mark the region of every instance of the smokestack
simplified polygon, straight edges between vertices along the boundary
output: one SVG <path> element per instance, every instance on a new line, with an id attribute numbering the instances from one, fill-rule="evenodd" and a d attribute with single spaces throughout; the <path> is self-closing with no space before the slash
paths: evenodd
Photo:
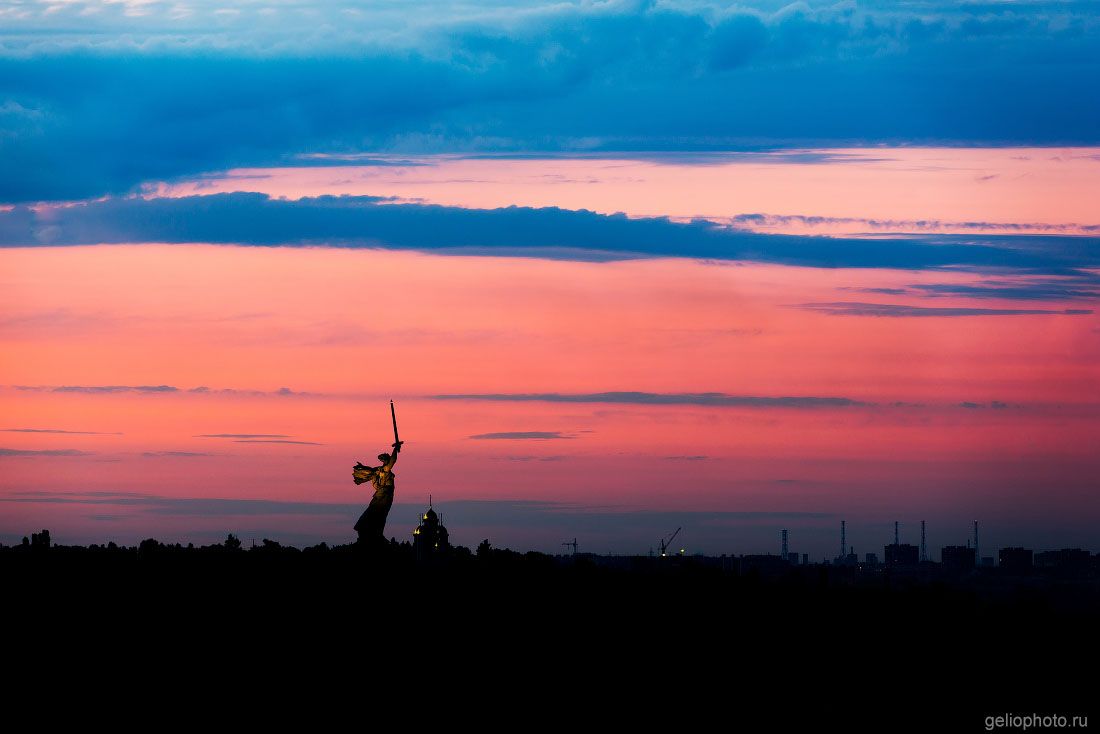
<path id="1" fill-rule="evenodd" d="M 782 549 L 781 554 L 784 561 L 788 560 L 789 553 L 788 552 L 788 530 L 786 529 L 781 530 L 782 536 Z"/>
<path id="2" fill-rule="evenodd" d="M 846 521 L 841 520 L 841 558 L 845 558 L 847 554 L 846 535 Z"/>
<path id="3" fill-rule="evenodd" d="M 898 521 L 895 521 L 895 533 L 894 542 L 895 546 L 899 545 L 899 525 Z"/>
<path id="4" fill-rule="evenodd" d="M 921 562 L 925 562 L 928 560 L 927 553 L 925 531 L 925 521 L 921 520 L 921 534 L 920 557 Z"/>

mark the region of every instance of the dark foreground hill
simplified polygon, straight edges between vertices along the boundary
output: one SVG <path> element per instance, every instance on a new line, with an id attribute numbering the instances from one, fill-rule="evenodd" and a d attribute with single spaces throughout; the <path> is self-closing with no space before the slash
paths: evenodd
<path id="1" fill-rule="evenodd" d="M 1100 591 L 1094 579 L 928 579 L 889 577 L 860 582 L 821 565 L 768 574 L 693 558 L 634 558 L 608 563 L 596 557 L 557 557 L 492 549 L 455 549 L 445 557 L 417 560 L 409 545 L 393 544 L 376 553 L 362 553 L 352 546 L 291 549 L 272 543 L 246 550 L 230 542 L 200 549 L 145 542 L 138 548 L 2 548 L 0 562 L 9 644 L 29 645 L 27 655 L 51 661 L 51 668 L 89 670 L 121 660 L 149 671 L 231 669 L 341 687 L 352 681 L 400 680 L 445 690 L 549 691 L 561 707 L 580 696 L 589 705 L 627 706 L 629 714 L 644 716 L 648 706 L 737 706 L 740 712 L 850 724 L 865 715 L 904 711 L 904 722 L 955 722 L 929 730 L 980 731 L 986 715 L 1035 709 L 1082 713 L 1096 699 L 1089 691 L 1097 650 Z M 797 703 L 823 694 L 830 703 L 823 708 Z M 613 691 L 629 691 L 629 703 L 614 697 Z"/>

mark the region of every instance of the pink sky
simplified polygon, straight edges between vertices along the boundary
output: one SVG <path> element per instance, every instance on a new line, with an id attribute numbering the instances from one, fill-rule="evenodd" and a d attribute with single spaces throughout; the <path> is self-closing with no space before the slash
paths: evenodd
<path id="1" fill-rule="evenodd" d="M 1100 474 L 1100 318 L 1092 313 L 898 318 L 833 315 L 797 306 L 842 301 L 913 305 L 915 298 L 854 290 L 979 281 L 970 273 L 806 268 L 668 258 L 598 263 L 320 248 L 267 248 L 139 243 L 130 246 L 0 249 L 0 501 L 0 542 L 46 527 L 61 541 L 210 540 L 228 531 L 300 542 L 347 542 L 366 493 L 349 480 L 354 461 L 369 461 L 390 442 L 387 399 L 396 399 L 407 450 L 398 466 L 398 503 L 523 499 L 635 512 L 797 513 L 768 520 L 693 519 L 696 549 L 711 552 L 769 552 L 780 527 L 796 527 L 800 551 L 833 552 L 835 528 L 844 517 L 870 552 L 885 543 L 892 520 L 934 522 L 933 542 L 962 543 L 973 518 L 988 524 L 988 542 L 1095 546 L 1100 510 L 1093 479 Z M 603 160 L 440 160 L 418 167 L 304 168 L 241 172 L 160 189 L 175 194 L 254 189 L 284 196 L 363 192 L 480 208 L 516 204 L 721 218 L 749 212 L 842 217 L 1094 225 L 1098 157 L 1094 150 L 841 150 L 856 162 L 695 165 Z M 612 391 L 847 398 L 860 404 L 841 407 L 772 407 L 438 400 L 438 394 L 525 393 L 586 394 Z M 571 531 L 568 519 L 525 527 L 473 517 L 451 531 L 465 545 L 489 534 L 497 544 L 552 550 L 575 534 L 589 551 L 641 551 L 656 541 L 648 524 Z M 171 502 L 206 498 L 349 505 L 348 516 L 283 514 L 188 514 Z M 1089 311 L 1092 302 L 942 298 L 919 300 L 922 306 Z M 56 391 L 56 387 L 164 386 L 172 392 Z M 301 443 L 244 443 L 210 434 L 266 434 Z M 558 432 L 554 439 L 471 439 L 499 432 Z M 80 502 L 43 501 L 42 493 L 131 493 L 81 495 Z M 402 538 L 413 512 L 398 508 L 391 533 Z M 27 432 L 13 429 L 96 432 L 103 435 Z M 121 500 L 153 495 L 160 506 Z"/>
<path id="2" fill-rule="evenodd" d="M 363 251 L 144 245 L 4 251 L 3 325 L 3 426 L 122 433 L 114 436 L 4 432 L 2 446 L 13 450 L 83 450 L 87 456 L 6 456 L 2 491 L 145 491 L 171 497 L 228 497 L 355 504 L 365 498 L 346 476 L 354 460 L 368 460 L 388 442 L 386 399 L 397 399 L 408 449 L 400 467 L 400 499 L 536 499 L 625 508 L 846 513 L 853 521 L 879 513 L 951 512 L 1013 492 L 1008 521 L 1029 514 L 1071 524 L 1095 520 L 1097 507 L 1081 483 L 1100 469 L 1095 390 L 1100 343 L 1095 317 L 1058 315 L 961 318 L 841 318 L 787 307 L 792 302 L 836 299 L 836 287 L 896 282 L 898 273 L 752 266 L 724 267 L 683 260 L 577 263 Z M 844 397 L 874 405 L 824 409 L 437 401 L 424 396 L 452 393 L 582 393 L 625 390 L 661 393 L 720 392 L 738 395 Z M 58 506 L 23 503 L 5 515 L 3 532 L 18 534 L 57 518 Z M 173 394 L 51 392 L 52 386 L 176 386 Z M 201 434 L 274 434 L 324 445 L 238 443 Z M 69 530 L 83 538 L 98 532 L 140 532 L 138 520 L 101 521 L 90 531 L 77 517 Z M 474 440 L 473 435 L 509 431 L 559 431 L 570 439 Z M 186 392 L 198 387 L 273 393 L 284 387 L 314 395 L 293 396 Z M 1053 470 L 1066 480 L 1058 486 L 1026 484 Z M 333 540 L 350 537 L 350 528 L 324 526 Z M 163 452 L 203 453 L 211 456 L 143 456 Z M 890 485 L 920 490 L 895 494 Z"/>
<path id="3" fill-rule="evenodd" d="M 1100 225 L 1095 202 L 1100 195 L 1100 148 L 868 148 L 743 155 L 698 155 L 680 159 L 546 158 L 371 157 L 388 165 L 240 169 L 195 180 L 149 187 L 149 193 L 179 195 L 250 190 L 287 198 L 342 194 L 379 195 L 463 207 L 548 206 L 641 216 L 701 217 L 722 220 L 741 214 L 896 220 L 893 231 L 994 231 L 987 228 L 959 227 L 959 223 L 1051 225 L 1027 230 L 1081 233 L 1081 226 Z M 879 231 L 862 221 L 812 224 L 802 221 L 770 221 L 752 226 L 760 231 L 836 233 Z M 803 162 L 817 155 L 828 155 L 827 162 Z"/>

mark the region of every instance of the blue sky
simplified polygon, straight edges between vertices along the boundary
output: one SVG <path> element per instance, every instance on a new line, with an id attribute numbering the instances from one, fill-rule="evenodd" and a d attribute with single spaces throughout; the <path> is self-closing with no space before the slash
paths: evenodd
<path id="1" fill-rule="evenodd" d="M 65 200 L 129 191 L 141 183 L 243 165 L 278 163 L 302 152 L 566 151 L 744 149 L 862 144 L 1093 144 L 1100 138 L 1100 12 L 1095 3 L 712 3 L 417 4 L 417 13 L 404 4 L 180 3 L 141 2 L 0 3 L 0 201 Z"/>

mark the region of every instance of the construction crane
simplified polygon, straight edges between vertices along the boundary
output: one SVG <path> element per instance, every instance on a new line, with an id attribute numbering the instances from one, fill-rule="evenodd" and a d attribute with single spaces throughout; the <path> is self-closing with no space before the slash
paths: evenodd
<path id="1" fill-rule="evenodd" d="M 563 546 L 570 547 L 572 548 L 572 553 L 574 556 L 578 553 L 577 548 L 578 546 L 576 537 L 571 541 L 567 541 L 562 543 Z"/>
<path id="2" fill-rule="evenodd" d="M 679 527 L 666 539 L 662 538 L 659 542 L 660 556 L 665 557 L 669 555 L 667 551 L 675 538 L 683 527 Z"/>

